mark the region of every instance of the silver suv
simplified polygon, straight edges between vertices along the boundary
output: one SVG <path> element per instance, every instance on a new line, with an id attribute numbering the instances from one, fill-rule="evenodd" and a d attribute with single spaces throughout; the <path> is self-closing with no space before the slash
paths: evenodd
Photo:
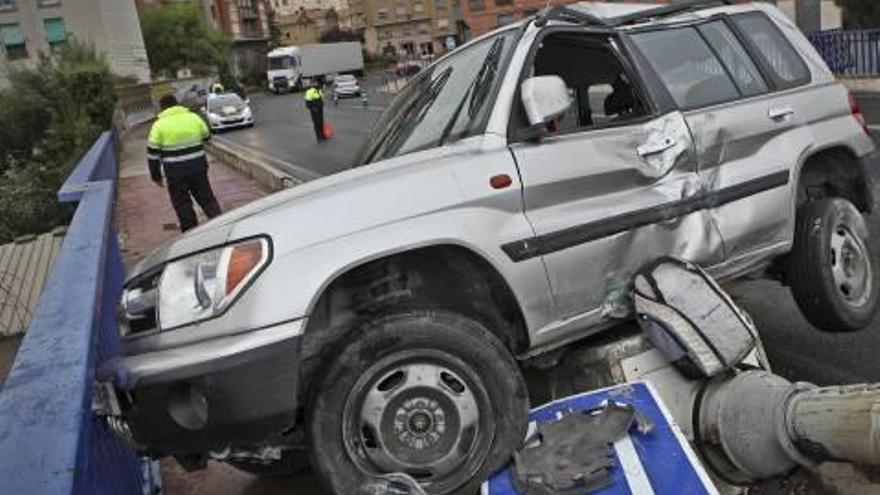
<path id="1" fill-rule="evenodd" d="M 636 269 L 661 255 L 674 255 L 700 264 L 722 279 L 763 272 L 789 285 L 806 318 L 823 331 L 849 331 L 865 327 L 877 310 L 878 288 L 868 250 L 865 215 L 874 208 L 877 155 L 857 107 L 806 39 L 787 18 L 768 4 L 711 6 L 721 2 L 692 2 L 674 5 L 588 4 L 552 9 L 472 41 L 428 67 L 402 90 L 375 126 L 356 168 L 270 196 L 220 217 L 153 252 L 132 271 L 121 302 L 123 357 L 102 370 L 120 404 L 117 423 L 146 453 L 175 456 L 188 467 L 213 457 L 257 473 L 297 469 L 308 452 L 312 466 L 334 493 L 349 494 L 368 473 L 407 471 L 432 494 L 466 493 L 507 460 L 524 435 L 529 398 L 518 361 L 610 328 L 628 314 L 627 287 Z"/>

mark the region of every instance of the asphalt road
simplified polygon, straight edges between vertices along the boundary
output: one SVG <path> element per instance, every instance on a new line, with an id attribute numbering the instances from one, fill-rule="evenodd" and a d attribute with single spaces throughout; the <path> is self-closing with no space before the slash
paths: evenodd
<path id="1" fill-rule="evenodd" d="M 320 176 L 335 173 L 349 168 L 373 124 L 392 97 L 379 91 L 379 75 L 366 78 L 361 84 L 368 96 L 366 107 L 360 99 L 345 99 L 334 105 L 330 96 L 331 90 L 325 91 L 324 117 L 335 128 L 335 138 L 324 142 L 317 143 L 309 114 L 301 93 L 276 95 L 269 93 L 250 96 L 251 106 L 255 116 L 255 127 L 247 129 L 230 130 L 215 137 L 219 140 L 228 140 L 247 147 L 256 152 L 306 169 Z M 296 176 L 296 169 L 287 171 Z"/>

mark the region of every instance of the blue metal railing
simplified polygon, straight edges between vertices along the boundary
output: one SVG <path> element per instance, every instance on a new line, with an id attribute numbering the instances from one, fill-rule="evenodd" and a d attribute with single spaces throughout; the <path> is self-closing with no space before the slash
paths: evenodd
<path id="1" fill-rule="evenodd" d="M 83 157 L 58 194 L 61 202 L 78 202 L 77 208 L 13 366 L 0 394 L 0 492 L 14 494 L 41 494 L 62 495 L 79 494 L 114 495 L 152 493 L 158 485 L 151 463 L 137 455 L 128 445 L 113 434 L 102 419 L 91 414 L 96 364 L 117 355 L 116 302 L 121 291 L 125 273 L 114 225 L 114 199 L 117 181 L 116 140 L 113 131 L 102 134 Z"/>
<path id="2" fill-rule="evenodd" d="M 869 77 L 880 76 L 880 29 L 852 30 L 837 29 L 817 32 L 807 36 L 835 74 L 851 77 Z"/>

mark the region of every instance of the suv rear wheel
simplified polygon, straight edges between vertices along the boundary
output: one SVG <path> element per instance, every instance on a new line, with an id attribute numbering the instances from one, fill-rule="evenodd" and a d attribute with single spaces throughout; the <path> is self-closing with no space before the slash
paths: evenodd
<path id="1" fill-rule="evenodd" d="M 391 314 L 369 323 L 358 331 L 358 337 L 333 357 L 316 388 L 308 411 L 309 443 L 314 468 L 333 493 L 353 493 L 366 477 L 381 473 L 404 472 L 418 480 L 429 494 L 472 493 L 487 476 L 505 463 L 524 438 L 527 425 L 528 403 L 527 390 L 518 365 L 503 344 L 481 324 L 467 317 L 441 310 L 429 310 Z"/>
<path id="2" fill-rule="evenodd" d="M 867 225 L 862 215 L 850 201 L 838 198 L 829 198 L 805 203 L 798 211 L 794 246 L 789 258 L 789 274 L 793 296 L 801 311 L 812 324 L 821 330 L 831 332 L 844 332 L 862 329 L 870 323 L 878 309 L 878 289 L 873 260 L 869 249 Z"/>

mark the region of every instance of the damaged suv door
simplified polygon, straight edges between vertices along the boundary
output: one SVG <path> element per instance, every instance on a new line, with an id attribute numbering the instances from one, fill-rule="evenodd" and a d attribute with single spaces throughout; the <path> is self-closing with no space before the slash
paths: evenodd
<path id="1" fill-rule="evenodd" d="M 794 217 L 792 195 L 788 184 L 799 159 L 811 142 L 809 131 L 794 113 L 793 102 L 803 103 L 803 96 L 774 94 L 761 72 L 733 31 L 735 20 L 705 20 L 694 25 L 635 33 L 631 37 L 663 81 L 676 105 L 681 108 L 694 135 L 700 172 L 711 199 L 712 212 L 725 241 L 726 265 L 715 271 L 717 275 L 731 274 L 748 265 L 753 257 L 768 258 L 768 253 L 777 254 L 787 251 L 791 241 L 790 219 Z M 796 79 L 808 78 L 807 68 L 795 58 L 790 69 Z"/>
<path id="2" fill-rule="evenodd" d="M 692 200 L 702 194 L 691 137 L 681 113 L 658 107 L 623 55 L 620 40 L 615 35 L 567 29 L 547 29 L 523 69 L 521 94 L 524 102 L 514 110 L 511 131 L 511 146 L 522 176 L 526 214 L 535 229 L 535 237 L 504 245 L 506 253 L 516 262 L 543 255 L 555 300 L 557 321 L 534 334 L 534 346 L 558 342 L 621 311 L 625 284 L 644 261 L 667 253 L 712 266 L 723 259 L 721 236 L 707 211 L 688 209 Z M 564 84 L 556 85 L 574 102 L 562 113 L 540 121 L 541 116 L 530 115 L 532 85 L 558 77 Z M 540 87 L 540 97 L 546 100 L 552 87 Z"/>

